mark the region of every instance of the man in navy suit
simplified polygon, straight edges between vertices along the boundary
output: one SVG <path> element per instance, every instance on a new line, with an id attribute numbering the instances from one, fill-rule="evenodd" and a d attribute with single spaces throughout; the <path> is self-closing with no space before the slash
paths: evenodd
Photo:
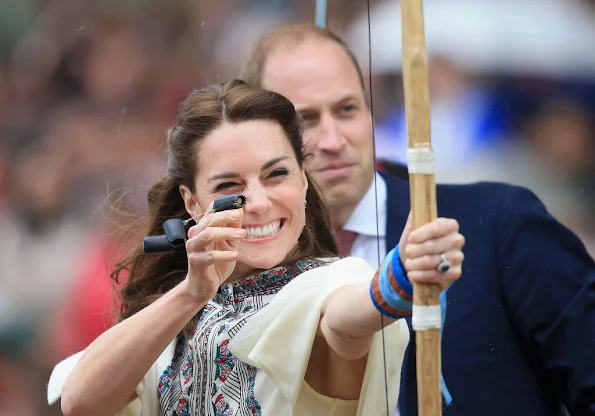
<path id="1" fill-rule="evenodd" d="M 479 183 L 470 185 L 439 185 L 437 191 L 438 215 L 457 219 L 466 240 L 464 274 L 447 292 L 448 304 L 442 342 L 443 375 L 453 402 L 443 410 L 444 416 L 524 416 L 595 415 L 595 264 L 577 237 L 553 218 L 534 194 L 523 188 L 494 183 Z M 342 238 L 339 245 L 342 252 L 366 258 L 375 267 L 387 252 L 398 243 L 409 211 L 409 191 L 407 180 L 382 173 L 375 173 L 371 115 L 366 102 L 362 73 L 355 59 L 345 44 L 328 31 L 309 25 L 286 26 L 268 34 L 258 42 L 246 64 L 243 79 L 281 93 L 291 100 L 304 119 L 304 135 L 313 158 L 306 167 L 321 187 L 328 201 L 333 227 Z M 417 415 L 415 360 L 415 338 L 412 334 L 403 369 L 399 406 L 402 416 Z"/>

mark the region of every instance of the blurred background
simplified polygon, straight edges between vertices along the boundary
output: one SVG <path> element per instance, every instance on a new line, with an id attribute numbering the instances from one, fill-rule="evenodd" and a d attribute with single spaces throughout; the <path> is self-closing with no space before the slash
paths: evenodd
<path id="1" fill-rule="evenodd" d="M 216 1 L 152 0 L 85 1 L 81 0 L 0 0 L 0 415 L 57 415 L 60 408 L 45 405 L 45 386 L 54 364 L 84 347 L 109 326 L 115 311 L 113 290 L 108 274 L 118 256 L 121 240 L 113 234 L 127 221 L 127 213 L 143 213 L 147 189 L 164 171 L 164 131 L 172 121 L 179 101 L 190 89 L 238 76 L 242 62 L 256 38 L 273 27 L 287 22 L 314 21 L 315 0 L 220 0 Z M 595 110 L 595 2 L 583 0 L 426 0 L 426 24 L 432 104 L 432 138 L 437 152 L 438 182 L 506 181 L 529 187 L 543 199 L 551 212 L 581 237 L 591 253 L 595 254 L 595 135 L 593 114 Z M 406 143 L 402 88 L 399 1 L 370 0 L 370 31 L 365 0 L 328 0 L 328 26 L 348 41 L 371 80 L 378 157 L 389 162 L 404 162 Z M 124 213 L 111 208 L 116 202 Z"/>

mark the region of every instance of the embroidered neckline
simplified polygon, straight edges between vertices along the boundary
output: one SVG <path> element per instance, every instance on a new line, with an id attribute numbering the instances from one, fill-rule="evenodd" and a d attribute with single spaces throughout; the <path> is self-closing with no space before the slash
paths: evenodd
<path id="1" fill-rule="evenodd" d="M 272 269 L 261 271 L 253 274 L 237 282 L 225 283 L 220 287 L 214 299 L 214 301 L 223 305 L 231 305 L 243 301 L 246 297 L 273 294 L 277 292 L 295 277 L 306 271 L 320 266 L 326 262 L 322 259 L 315 259 L 306 257 L 297 261 L 291 265 L 279 266 Z"/>

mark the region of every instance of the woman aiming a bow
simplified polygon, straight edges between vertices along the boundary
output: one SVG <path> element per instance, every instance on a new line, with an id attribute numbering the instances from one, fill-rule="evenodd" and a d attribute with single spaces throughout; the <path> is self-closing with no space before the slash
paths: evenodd
<path id="1" fill-rule="evenodd" d="M 454 220 L 439 219 L 413 231 L 407 225 L 398 244 L 377 272 L 358 257 L 338 259 L 322 199 L 304 168 L 305 153 L 298 118 L 292 104 L 279 94 L 234 81 L 191 92 L 181 104 L 176 122 L 168 132 L 167 175 L 150 189 L 148 234 L 161 234 L 163 221 L 172 218 L 199 219 L 189 230 L 185 250 L 146 256 L 139 245 L 120 264 L 113 276 L 129 275 L 123 291 L 120 322 L 95 340 L 87 349 L 57 365 L 47 389 L 50 403 L 60 399 L 64 415 L 323 415 L 378 415 L 386 413 L 387 401 L 392 411 L 396 405 L 402 357 L 409 338 L 407 326 L 400 318 L 411 313 L 411 282 L 432 282 L 445 287 L 460 277 L 463 239 Z M 247 198 L 244 208 L 215 212 L 209 209 L 217 197 L 242 193 Z M 448 256 L 449 268 L 436 270 L 440 259 L 424 255 L 425 247 L 439 245 Z M 391 353 L 383 357 L 381 329 Z"/>

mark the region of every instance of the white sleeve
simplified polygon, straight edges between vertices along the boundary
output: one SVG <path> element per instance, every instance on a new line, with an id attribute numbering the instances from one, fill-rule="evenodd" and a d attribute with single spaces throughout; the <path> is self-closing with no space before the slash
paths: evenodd
<path id="1" fill-rule="evenodd" d="M 297 277 L 285 286 L 268 305 L 248 320 L 229 345 L 229 350 L 241 360 L 262 370 L 266 375 L 267 380 L 257 380 L 256 387 L 262 386 L 263 395 L 258 399 L 264 414 L 268 414 L 265 409 L 276 414 L 285 414 L 289 408 L 294 406 L 299 396 L 311 353 L 314 338 L 318 329 L 322 307 L 328 295 L 341 286 L 371 281 L 375 271 L 364 259 L 350 257 L 310 270 Z M 409 341 L 409 333 L 405 320 L 398 320 L 384 329 L 384 340 L 389 350 L 385 357 L 382 347 L 382 332 L 376 333 L 370 351 L 358 406 L 358 415 L 382 414 L 386 407 L 385 392 L 388 387 L 389 405 L 394 408 L 398 397 L 400 374 L 405 349 Z M 384 377 L 385 364 L 386 357 L 387 386 Z"/>
<path id="2" fill-rule="evenodd" d="M 157 396 L 157 389 L 159 378 L 171 363 L 173 358 L 177 339 L 175 339 L 167 347 L 151 367 L 139 384 L 136 389 L 137 398 L 120 411 L 114 416 L 158 416 L 159 412 L 159 404 Z M 47 396 L 48 404 L 53 405 L 60 399 L 65 382 L 68 377 L 82 356 L 84 352 L 84 350 L 67 358 L 55 366 L 50 377 L 47 389 Z"/>

